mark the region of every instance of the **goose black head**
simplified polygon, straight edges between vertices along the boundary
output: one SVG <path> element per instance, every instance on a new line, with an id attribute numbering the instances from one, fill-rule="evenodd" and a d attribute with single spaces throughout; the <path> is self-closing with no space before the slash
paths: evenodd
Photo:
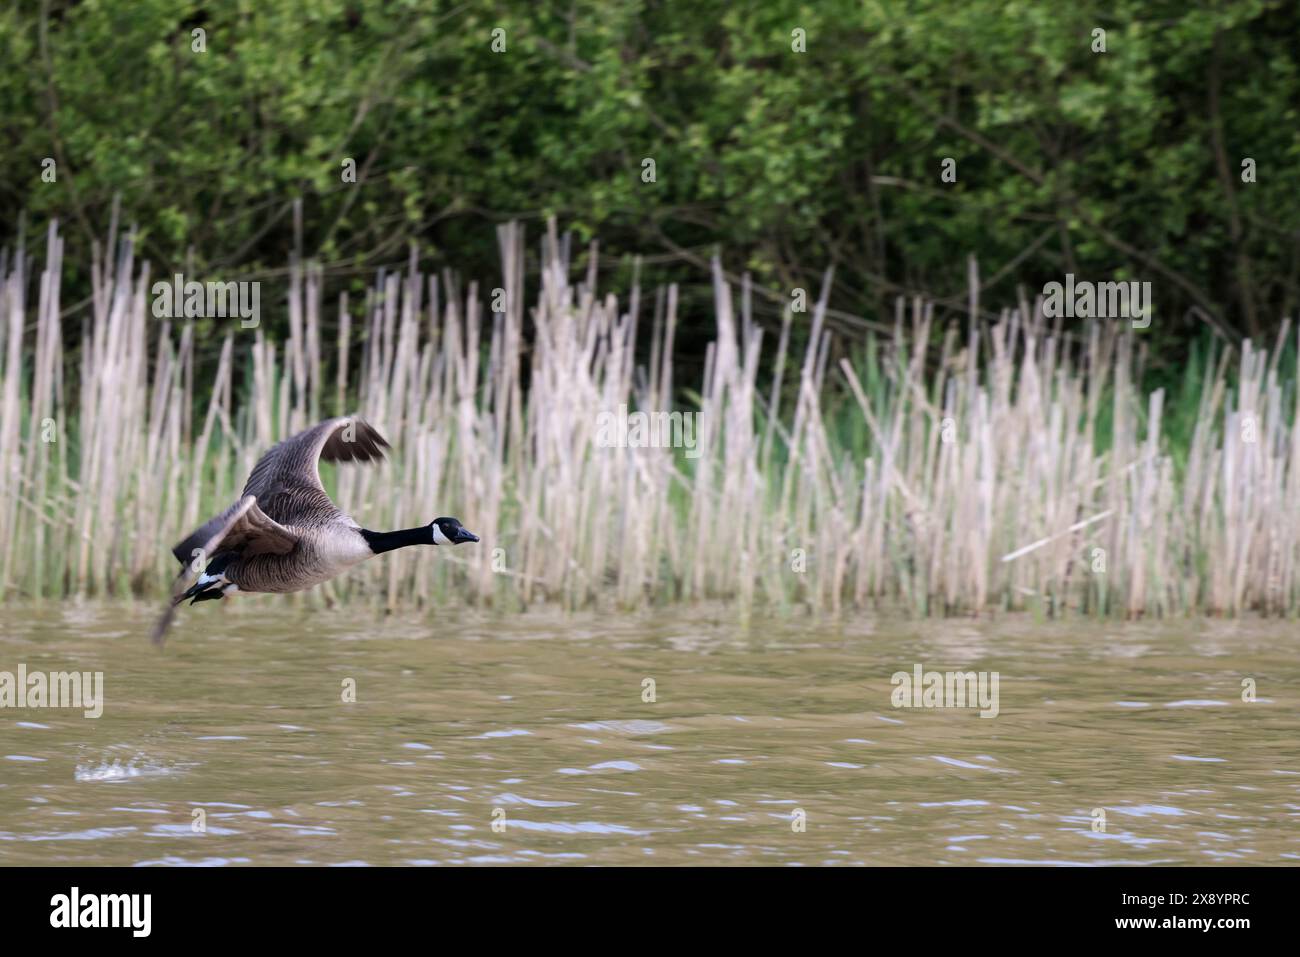
<path id="1" fill-rule="evenodd" d="M 430 527 L 434 544 L 443 545 L 454 545 L 469 542 L 478 542 L 479 538 L 464 528 L 458 519 L 449 517 L 441 517 L 434 520 Z"/>

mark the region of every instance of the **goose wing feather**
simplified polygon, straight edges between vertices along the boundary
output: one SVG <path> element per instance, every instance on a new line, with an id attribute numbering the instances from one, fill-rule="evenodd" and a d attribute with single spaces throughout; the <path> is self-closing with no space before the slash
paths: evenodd
<path id="1" fill-rule="evenodd" d="M 284 524 L 300 526 L 317 526 L 334 522 L 344 517 L 342 512 L 330 499 L 320 480 L 318 464 L 320 460 L 335 462 L 369 462 L 382 460 L 389 443 L 371 426 L 355 415 L 325 420 L 277 444 L 260 459 L 252 471 L 242 494 L 256 496 L 260 507 L 267 516 Z"/>

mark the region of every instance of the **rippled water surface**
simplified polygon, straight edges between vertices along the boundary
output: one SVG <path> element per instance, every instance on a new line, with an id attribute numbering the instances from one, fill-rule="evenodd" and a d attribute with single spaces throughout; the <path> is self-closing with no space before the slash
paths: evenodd
<path id="1" fill-rule="evenodd" d="M 1044 626 L 1023 620 L 908 623 L 761 620 L 742 628 L 725 612 L 674 610 L 645 616 L 382 617 L 358 610 L 310 611 L 260 598 L 187 610 L 163 654 L 145 638 L 154 609 L 145 606 L 65 605 L 0 609 L 0 671 L 103 671 L 106 701 L 98 720 L 73 710 L 0 708 L 0 864 L 1006 864 L 1254 864 L 1300 862 L 1300 666 L 1294 625 L 1256 622 Z M 976 710 L 895 710 L 890 676 L 920 663 L 926 669 L 999 672 L 1000 714 L 982 719 Z M 1258 701 L 1242 702 L 1244 678 L 1254 679 Z M 355 682 L 356 703 L 341 700 L 348 679 Z M 1105 809 L 1105 830 L 1094 830 L 1095 809 Z"/>

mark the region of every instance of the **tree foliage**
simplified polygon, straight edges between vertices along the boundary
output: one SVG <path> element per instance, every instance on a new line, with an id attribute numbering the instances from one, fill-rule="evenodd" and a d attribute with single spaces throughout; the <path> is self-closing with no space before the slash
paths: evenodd
<path id="1" fill-rule="evenodd" d="M 157 271 L 183 268 L 225 279 L 275 273 L 296 243 L 293 200 L 303 199 L 301 247 L 344 283 L 404 259 L 412 241 L 429 261 L 489 280 L 497 270 L 492 222 L 553 214 L 611 257 L 647 253 L 657 274 L 705 285 L 699 266 L 718 247 L 730 269 L 750 272 L 777 300 L 837 265 L 835 305 L 845 313 L 888 320 L 898 293 L 926 293 L 955 311 L 966 308 L 968 256 L 978 257 L 986 309 L 1069 273 L 1093 279 L 1150 279 L 1156 295 L 1155 338 L 1172 343 L 1206 321 L 1229 337 L 1266 334 L 1300 302 L 1300 82 L 1296 61 L 1300 9 L 1291 1 L 1052 3 L 1017 0 L 861 0 L 470 2 L 447 0 L 132 0 L 30 0 L 0 8 L 1 243 L 12 244 L 23 216 L 30 225 L 57 216 L 67 224 L 70 263 L 106 233 L 115 195 Z M 943 160 L 955 160 L 956 183 L 940 180 Z M 47 157 L 58 165 L 55 183 L 40 177 Z M 340 177 L 346 159 L 356 161 L 357 183 Z M 644 160 L 655 160 L 655 181 L 643 181 Z M 1243 182 L 1242 162 L 1250 159 L 1257 181 Z"/>

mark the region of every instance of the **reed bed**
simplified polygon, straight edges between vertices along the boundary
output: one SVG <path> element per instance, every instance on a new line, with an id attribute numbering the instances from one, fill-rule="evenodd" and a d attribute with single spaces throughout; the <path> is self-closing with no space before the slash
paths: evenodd
<path id="1" fill-rule="evenodd" d="M 60 304 L 61 238 L 50 226 L 40 275 L 24 249 L 0 259 L 0 600 L 163 594 L 175 570 L 168 546 L 237 496 L 250 467 L 272 443 L 323 416 L 357 409 L 393 442 L 391 460 L 379 469 L 323 467 L 325 483 L 347 511 L 370 528 L 404 527 L 455 514 L 483 538 L 479 547 L 394 552 L 306 595 L 257 601 L 360 602 L 388 608 L 456 601 L 515 609 L 540 603 L 615 608 L 721 599 L 749 611 L 895 609 L 922 616 L 1030 609 L 1048 615 L 1294 614 L 1300 603 L 1300 450 L 1294 370 L 1278 370 L 1286 328 L 1271 353 L 1251 346 L 1212 358 L 1201 388 L 1193 433 L 1176 466 L 1163 427 L 1164 394 L 1141 392 L 1142 340 L 1115 322 L 1049 324 L 1036 303 L 1005 310 L 997 323 L 935 329 L 932 305 L 899 302 L 893 333 L 847 355 L 825 326 L 830 274 L 811 313 L 785 313 L 779 329 L 763 329 L 752 314 L 750 288 L 733 288 L 714 264 L 715 335 L 698 382 L 674 376 L 677 288 L 627 301 L 599 292 L 594 264 L 575 278 L 568 238 L 549 227 L 529 271 L 522 228 L 501 226 L 502 280 L 491 290 L 420 272 L 414 253 L 405 271 L 380 273 L 361 304 L 340 296 L 327 323 L 322 270 L 293 258 L 287 283 L 288 339 L 279 343 L 226 319 L 215 377 L 196 373 L 195 325 L 152 318 L 149 265 L 136 261 L 131 237 L 110 240 L 93 258 L 93 301 L 78 330 L 65 328 Z M 620 408 L 699 412 L 698 458 L 679 448 L 605 448 L 598 440 L 598 414 Z"/>

